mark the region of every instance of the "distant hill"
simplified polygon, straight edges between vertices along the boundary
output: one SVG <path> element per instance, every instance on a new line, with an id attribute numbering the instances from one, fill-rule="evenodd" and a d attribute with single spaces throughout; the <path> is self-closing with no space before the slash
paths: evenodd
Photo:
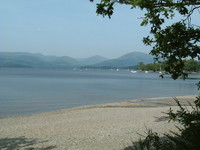
<path id="1" fill-rule="evenodd" d="M 139 64 L 140 62 L 144 62 L 145 64 L 152 63 L 153 61 L 153 57 L 150 55 L 145 53 L 139 52 L 133 52 L 126 54 L 116 59 L 112 59 L 104 61 L 105 62 L 98 63 L 92 66 L 100 67 L 102 66 L 113 67 L 120 67 L 135 66 Z"/>
<path id="2" fill-rule="evenodd" d="M 86 58 L 80 59 L 78 60 L 80 61 L 82 65 L 91 65 L 95 64 L 108 60 L 107 58 L 97 55 L 94 56 Z"/>
<path id="3" fill-rule="evenodd" d="M 152 56 L 148 55 L 149 54 L 139 52 L 135 52 L 129 53 L 120 57 L 116 59 L 107 59 L 103 57 L 98 55 L 83 59 L 78 60 L 71 57 L 65 56 L 61 57 L 53 56 L 47 56 L 40 54 L 36 54 L 21 52 L 0 52 L 0 67 L 20 67 L 41 68 L 63 68 L 86 67 L 103 67 L 105 68 L 120 67 L 137 66 L 139 62 L 143 62 L 146 64 L 154 62 Z"/>
<path id="4" fill-rule="evenodd" d="M 45 56 L 41 54 L 36 54 L 20 52 L 0 52 L 0 67 L 21 67 L 40 68 L 66 68 L 77 67 L 81 65 L 76 59 L 66 56 L 61 57 L 51 56 Z"/>

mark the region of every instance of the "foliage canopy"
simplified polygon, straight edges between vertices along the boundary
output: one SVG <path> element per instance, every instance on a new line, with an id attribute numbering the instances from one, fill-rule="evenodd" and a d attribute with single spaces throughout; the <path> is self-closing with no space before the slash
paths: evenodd
<path id="1" fill-rule="evenodd" d="M 150 36 L 144 38 L 143 41 L 145 45 L 152 46 L 151 54 L 155 56 L 155 60 L 157 61 L 161 60 L 165 60 L 167 64 L 165 70 L 172 74 L 172 78 L 176 79 L 180 76 L 186 77 L 187 74 L 184 71 L 184 59 L 189 58 L 196 59 L 200 59 L 200 26 L 192 23 L 191 18 L 195 11 L 200 15 L 200 0 L 101 0 L 97 5 L 97 11 L 96 9 L 97 14 L 111 18 L 114 11 L 114 6 L 117 4 L 123 4 L 130 5 L 132 9 L 136 8 L 140 8 L 142 10 L 146 10 L 142 21 L 140 26 L 144 26 L 148 24 L 151 26 L 150 32 Z M 178 12 L 183 18 L 176 22 L 168 26 L 164 24 L 168 19 L 172 19 Z"/>
<path id="2" fill-rule="evenodd" d="M 165 67 L 166 69 L 166 62 L 162 62 L 149 64 L 145 64 L 141 62 L 140 64 L 139 62 L 138 68 L 139 70 L 146 71 L 152 71 L 157 72 L 155 71 L 163 72 L 164 70 Z M 200 72 L 200 61 L 195 61 L 197 60 L 189 59 L 191 60 L 186 60 L 182 61 L 184 62 L 184 69 L 186 73 L 199 72 Z"/>

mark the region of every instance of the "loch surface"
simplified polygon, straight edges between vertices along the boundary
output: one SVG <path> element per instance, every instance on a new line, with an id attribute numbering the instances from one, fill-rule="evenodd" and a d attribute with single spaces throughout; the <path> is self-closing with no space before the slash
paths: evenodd
<path id="1" fill-rule="evenodd" d="M 174 96 L 191 95 L 198 94 L 197 86 L 195 84 L 200 80 L 180 80 L 182 79 L 174 80 L 167 77 L 163 79 L 159 78 L 159 73 L 131 73 L 130 71 L 120 70 L 119 71 L 113 70 L 75 70 L 53 69 L 44 69 L 14 68 L 0 68 L 0 116 L 10 116 L 23 115 L 44 112 L 73 107 L 114 102 L 142 98 Z M 200 75 L 192 75 L 189 77 L 199 78 Z"/>

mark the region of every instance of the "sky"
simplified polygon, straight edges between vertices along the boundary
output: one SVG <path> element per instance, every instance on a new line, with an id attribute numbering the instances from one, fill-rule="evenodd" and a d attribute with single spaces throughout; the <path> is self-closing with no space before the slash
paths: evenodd
<path id="1" fill-rule="evenodd" d="M 122 5 L 117 5 L 114 14 L 111 19 L 105 18 L 96 14 L 96 4 L 88 1 L 90 0 L 0 0 L 1 3 L 0 8 L 0 52 L 20 52 L 41 53 L 45 55 L 68 56 L 76 58 L 84 58 L 96 55 L 100 55 L 109 58 L 116 58 L 130 52 L 136 51 L 150 53 L 151 47 L 145 47 L 141 39 L 149 34 L 149 27 L 141 27 L 140 24 L 142 20 L 139 18 L 143 16 L 143 11 L 130 9 L 130 6 Z"/>

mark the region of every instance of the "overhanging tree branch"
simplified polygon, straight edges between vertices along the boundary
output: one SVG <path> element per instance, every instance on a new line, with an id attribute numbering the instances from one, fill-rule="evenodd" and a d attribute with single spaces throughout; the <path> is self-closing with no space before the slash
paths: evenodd
<path id="1" fill-rule="evenodd" d="M 130 5 L 134 8 L 140 8 L 141 10 L 145 9 L 146 11 L 143 18 L 141 25 L 142 26 L 149 24 L 151 25 L 150 34 L 153 36 L 150 40 L 149 36 L 143 40 L 144 44 L 152 46 L 151 54 L 155 56 L 157 61 L 160 57 L 161 58 L 167 61 L 166 71 L 172 74 L 172 78 L 176 79 L 181 75 L 185 76 L 184 67 L 184 59 L 190 57 L 193 59 L 198 58 L 199 60 L 200 50 L 200 27 L 197 25 L 192 25 L 190 18 L 196 9 L 197 11 L 200 7 L 200 0 L 100 0 L 100 2 L 97 6 L 97 14 L 105 16 L 111 17 L 114 11 L 114 3 Z M 166 20 L 174 17 L 176 11 L 181 15 L 187 19 L 178 21 L 167 27 L 163 26 Z"/>
<path id="2" fill-rule="evenodd" d="M 182 0 L 181 2 L 179 1 L 180 2 L 176 1 L 162 0 L 149 0 L 147 1 L 143 0 L 145 1 L 137 0 L 101 0 L 101 2 L 110 3 L 116 3 L 130 5 L 135 5 L 141 3 L 139 4 L 143 4 L 143 2 L 153 3 L 155 7 L 161 7 L 159 6 L 165 7 L 180 6 L 180 5 L 182 6 L 199 5 L 200 5 L 200 1 L 198 0 Z M 89 0 L 92 2 L 95 0 Z"/>

